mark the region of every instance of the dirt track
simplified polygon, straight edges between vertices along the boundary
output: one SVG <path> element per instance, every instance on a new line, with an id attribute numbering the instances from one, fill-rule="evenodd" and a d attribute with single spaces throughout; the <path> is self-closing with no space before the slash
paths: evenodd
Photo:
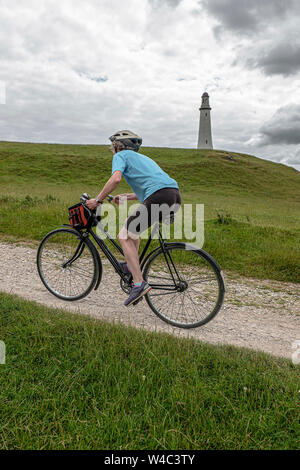
<path id="1" fill-rule="evenodd" d="M 105 264 L 102 282 L 98 290 L 93 292 L 83 300 L 71 303 L 64 302 L 51 295 L 43 286 L 38 276 L 35 262 L 36 250 L 23 245 L 18 245 L 0 243 L 0 290 L 9 293 L 18 295 L 24 298 L 36 301 L 47 306 L 60 308 L 110 321 L 118 321 L 151 330 L 163 331 L 182 336 L 195 337 L 202 341 L 215 344 L 230 344 L 264 351 L 277 356 L 291 358 L 293 350 L 292 345 L 295 340 L 300 340 L 300 284 L 284 283 L 268 280 L 263 281 L 253 279 L 233 277 L 225 274 L 227 282 L 227 291 L 223 308 L 214 320 L 204 326 L 194 330 L 180 330 L 169 326 L 156 317 L 144 300 L 135 307 L 125 308 L 123 304 L 125 297 L 119 286 L 119 279 L 110 266 Z"/>

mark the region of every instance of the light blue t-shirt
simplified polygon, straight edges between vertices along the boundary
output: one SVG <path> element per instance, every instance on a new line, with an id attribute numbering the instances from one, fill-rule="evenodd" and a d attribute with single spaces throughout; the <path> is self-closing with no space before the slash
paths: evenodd
<path id="1" fill-rule="evenodd" d="M 163 188 L 178 188 L 178 183 L 165 172 L 150 158 L 144 155 L 131 150 L 122 150 L 114 155 L 112 163 L 112 174 L 116 171 L 120 171 L 129 185 L 137 196 L 141 203 L 142 202 L 155 192 Z"/>

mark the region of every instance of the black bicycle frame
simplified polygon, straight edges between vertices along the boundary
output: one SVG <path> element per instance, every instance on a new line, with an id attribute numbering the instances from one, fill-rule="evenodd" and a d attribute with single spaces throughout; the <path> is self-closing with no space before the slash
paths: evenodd
<path id="1" fill-rule="evenodd" d="M 172 277 L 174 284 L 165 286 L 161 285 L 153 285 L 154 288 L 159 289 L 166 289 L 166 287 L 170 287 L 173 291 L 176 285 L 176 284 L 168 259 L 170 260 L 174 270 L 179 280 L 180 278 L 172 260 L 169 253 L 164 249 L 167 244 L 163 238 L 161 231 L 159 227 L 159 223 L 156 223 L 153 228 L 144 248 L 139 258 L 139 260 L 141 267 L 145 264 L 146 259 L 157 250 L 161 248 L 163 252 Z M 92 229 L 92 226 L 88 226 L 84 234 L 89 233 L 96 243 L 105 255 L 124 282 L 128 281 L 127 275 L 121 269 L 118 261 L 112 252 L 107 245 L 104 240 L 97 236 Z M 104 228 L 100 223 L 98 226 L 102 232 L 118 251 L 123 257 L 124 255 L 123 251 L 121 247 L 110 235 Z M 148 253 L 147 257 L 145 259 L 145 256 L 152 241 L 153 237 L 156 232 L 160 235 L 158 237 L 160 246 L 157 247 Z"/>
<path id="2" fill-rule="evenodd" d="M 118 261 L 104 240 L 103 240 L 95 234 L 91 227 L 87 227 L 87 228 L 85 233 L 89 233 L 92 237 L 101 250 L 105 255 L 121 278 L 125 281 L 127 280 L 126 275 L 121 269 Z M 123 257 L 124 255 L 123 251 L 121 247 L 110 235 L 104 228 L 100 223 L 98 226 L 102 232 L 118 251 Z M 151 233 L 144 249 L 139 259 L 141 263 L 149 246 L 151 242 L 154 229 Z M 161 244 L 161 239 L 160 242 Z"/>

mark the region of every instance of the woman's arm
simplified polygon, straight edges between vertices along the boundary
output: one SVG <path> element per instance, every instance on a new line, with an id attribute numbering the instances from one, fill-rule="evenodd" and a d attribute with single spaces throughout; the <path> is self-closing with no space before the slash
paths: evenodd
<path id="1" fill-rule="evenodd" d="M 118 196 L 126 197 L 127 200 L 138 200 L 138 198 L 135 193 L 123 193 L 125 194 L 121 194 Z"/>
<path id="2" fill-rule="evenodd" d="M 120 202 L 120 197 L 121 197 L 128 200 L 138 200 L 138 198 L 135 193 L 122 193 L 124 194 L 119 194 L 115 196 L 114 197 L 114 202 L 117 204 L 121 203 Z"/>
<path id="3" fill-rule="evenodd" d="M 107 182 L 98 196 L 98 201 L 101 202 L 112 192 L 114 191 L 119 184 L 122 178 L 122 173 L 119 171 L 115 171 L 111 177 Z M 95 209 L 96 208 L 98 204 L 97 205 L 96 199 L 91 199 L 86 202 L 86 206 L 91 209 Z"/>

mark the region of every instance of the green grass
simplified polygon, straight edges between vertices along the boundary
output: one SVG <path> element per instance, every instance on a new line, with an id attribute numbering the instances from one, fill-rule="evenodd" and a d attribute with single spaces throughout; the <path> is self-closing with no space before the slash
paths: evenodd
<path id="1" fill-rule="evenodd" d="M 247 155 L 217 151 L 159 148 L 142 148 L 141 152 L 150 156 L 166 171 L 179 182 L 183 203 L 205 203 L 205 241 L 204 248 L 212 254 L 223 268 L 240 274 L 285 281 L 300 282 L 300 173 L 293 168 Z M 67 222 L 67 207 L 77 202 L 81 193 L 86 191 L 94 196 L 110 176 L 112 155 L 106 146 L 38 144 L 0 142 L 0 238 L 8 240 L 39 240 L 50 230 Z M 124 180 L 117 192 L 131 191 Z"/>
<path id="2" fill-rule="evenodd" d="M 296 366 L 289 361 L 275 358 L 265 354 L 232 347 L 206 345 L 194 340 L 176 338 L 170 335 L 146 332 L 48 308 L 4 294 L 0 294 L 0 338 L 6 342 L 6 365 L 0 365 L 0 449 L 250 449 L 296 449 L 299 443 L 297 435 L 299 386 Z"/>

